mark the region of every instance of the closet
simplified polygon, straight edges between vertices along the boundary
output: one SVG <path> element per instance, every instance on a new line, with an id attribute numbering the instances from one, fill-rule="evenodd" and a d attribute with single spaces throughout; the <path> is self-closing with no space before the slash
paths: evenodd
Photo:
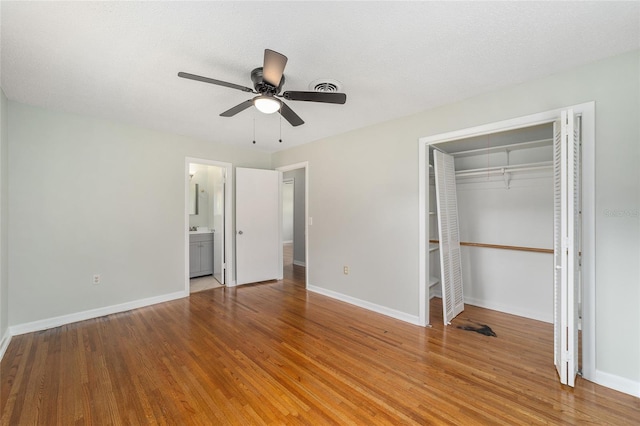
<path id="1" fill-rule="evenodd" d="M 573 385 L 578 368 L 578 324 L 581 311 L 581 281 L 584 276 L 581 254 L 586 250 L 592 260 L 592 242 L 591 237 L 583 250 L 583 221 L 592 229 L 593 199 L 588 200 L 588 219 L 583 218 L 581 136 L 581 116 L 587 115 L 589 185 L 593 183 L 593 103 L 577 105 L 579 111 L 576 115 L 572 109 L 553 111 L 421 139 L 420 154 L 424 160 L 420 166 L 421 192 L 421 246 L 421 279 L 424 283 L 425 300 L 441 295 L 443 302 L 443 321 L 447 324 L 464 309 L 465 303 L 554 324 L 554 360 L 562 383 Z M 589 336 L 585 351 L 592 367 L 593 344 Z M 420 311 L 427 324 L 441 319 L 429 318 L 428 306 Z M 589 285 L 586 296 L 591 313 L 593 287 Z M 592 270 L 590 265 L 586 271 L 590 283 Z"/>
<path id="2" fill-rule="evenodd" d="M 430 192 L 435 192 L 436 203 L 431 203 L 430 248 L 437 243 L 440 253 L 435 262 L 430 262 L 432 274 L 440 268 L 448 253 L 442 253 L 443 239 L 439 238 L 443 224 L 437 225 L 438 233 L 433 231 L 434 223 L 443 222 L 437 212 L 443 208 L 437 201 L 439 192 L 444 200 L 449 192 L 455 191 L 453 197 L 457 203 L 457 224 L 444 223 L 454 234 L 459 226 L 459 250 L 464 298 L 466 303 L 547 322 L 553 322 L 553 122 L 526 128 L 462 139 L 435 145 L 430 148 L 430 170 L 435 170 L 430 180 Z M 442 186 L 440 192 L 436 190 L 437 158 L 452 159 L 454 179 L 453 189 Z M 452 261 L 456 261 L 455 251 L 451 251 Z M 449 264 L 443 270 L 451 269 Z M 445 318 L 446 323 L 453 318 Z"/>

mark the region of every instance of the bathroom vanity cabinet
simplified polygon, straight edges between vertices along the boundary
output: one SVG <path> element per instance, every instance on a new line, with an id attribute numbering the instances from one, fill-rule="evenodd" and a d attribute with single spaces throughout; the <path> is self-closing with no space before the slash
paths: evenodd
<path id="1" fill-rule="evenodd" d="M 190 245 L 189 249 L 190 267 L 190 278 L 213 274 L 213 232 L 190 234 Z"/>

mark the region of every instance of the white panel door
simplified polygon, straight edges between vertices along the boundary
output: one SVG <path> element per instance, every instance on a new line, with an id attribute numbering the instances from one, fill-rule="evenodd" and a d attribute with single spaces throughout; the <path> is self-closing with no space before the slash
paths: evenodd
<path id="1" fill-rule="evenodd" d="M 237 285 L 275 279 L 279 278 L 280 264 L 279 266 L 281 245 L 280 240 L 280 203 L 279 199 L 280 177 L 280 172 L 268 170 L 236 168 L 236 279 Z"/>
<path id="2" fill-rule="evenodd" d="M 451 156 L 436 150 L 434 154 L 434 162 L 439 240 L 439 246 L 443 303 L 443 320 L 445 324 L 450 324 L 451 320 L 464 310 L 463 284 L 462 280 L 457 201 L 454 160 Z"/>
<path id="3" fill-rule="evenodd" d="M 580 123 L 575 118 L 572 110 L 562 112 L 560 121 L 554 122 L 554 360 L 561 383 L 574 387 L 578 366 L 578 310 L 580 278 L 579 244 L 580 240 L 580 168 L 579 159 Z"/>

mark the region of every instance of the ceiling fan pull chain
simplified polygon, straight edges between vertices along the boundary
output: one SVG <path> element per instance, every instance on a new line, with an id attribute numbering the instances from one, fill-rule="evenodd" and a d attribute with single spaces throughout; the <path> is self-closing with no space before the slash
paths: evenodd
<path id="1" fill-rule="evenodd" d="M 255 116 L 253 119 L 253 144 L 256 144 L 255 135 Z"/>
<path id="2" fill-rule="evenodd" d="M 279 143 L 282 143 L 282 116 L 281 114 L 279 120 L 280 130 L 280 134 Z"/>

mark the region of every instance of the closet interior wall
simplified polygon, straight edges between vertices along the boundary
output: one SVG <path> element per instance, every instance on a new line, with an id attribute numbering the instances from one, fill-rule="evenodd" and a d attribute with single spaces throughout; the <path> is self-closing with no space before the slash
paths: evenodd
<path id="1" fill-rule="evenodd" d="M 428 255 L 429 257 L 429 299 L 436 297 L 442 298 L 441 278 L 439 252 L 439 245 L 435 242 L 430 242 Z M 428 241 L 439 241 L 438 229 L 436 192 L 435 185 L 435 179 L 432 154 L 429 163 L 429 183 L 428 187 L 429 193 L 429 211 L 428 222 L 429 230 Z"/>
<path id="2" fill-rule="evenodd" d="M 475 243 L 552 250 L 553 246 L 553 175 L 551 166 L 553 158 L 552 138 L 553 134 L 552 123 L 438 144 L 436 148 L 455 156 L 455 161 L 459 227 L 460 232 L 463 282 L 466 303 L 546 322 L 553 323 L 553 253 L 469 246 L 463 243 Z M 437 240 L 437 223 L 435 219 L 435 188 L 433 184 L 433 170 L 430 166 L 429 187 L 429 240 Z M 439 260 L 435 250 L 429 250 L 430 280 L 438 279 Z M 430 296 L 441 296 L 439 285 L 430 287 Z"/>

